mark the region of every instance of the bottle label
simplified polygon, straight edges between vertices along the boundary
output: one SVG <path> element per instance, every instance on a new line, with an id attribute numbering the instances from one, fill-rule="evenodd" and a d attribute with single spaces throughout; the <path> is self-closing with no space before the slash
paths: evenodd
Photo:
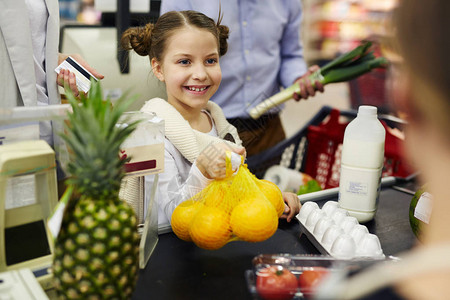
<path id="1" fill-rule="evenodd" d="M 347 193 L 357 194 L 362 195 L 367 195 L 368 191 L 368 184 L 365 182 L 353 181 L 349 181 L 346 187 L 345 188 Z"/>
<path id="2" fill-rule="evenodd" d="M 349 167 L 341 164 L 341 169 L 339 191 L 339 203 L 341 207 L 351 210 L 361 211 L 365 211 L 367 212 L 376 210 L 379 195 L 381 179 L 381 169 L 370 169 Z"/>
<path id="3" fill-rule="evenodd" d="M 416 207 L 414 211 L 414 217 L 427 224 L 429 224 L 430 219 L 432 210 L 432 203 L 433 199 L 431 194 L 427 192 L 423 192 L 417 203 Z"/>

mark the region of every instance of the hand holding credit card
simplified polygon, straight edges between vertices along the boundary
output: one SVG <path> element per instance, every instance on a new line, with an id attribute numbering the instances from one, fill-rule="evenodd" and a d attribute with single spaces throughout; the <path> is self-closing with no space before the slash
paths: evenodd
<path id="1" fill-rule="evenodd" d="M 90 85 L 90 79 L 93 78 L 96 82 L 98 79 L 82 66 L 73 58 L 69 55 L 55 70 L 58 75 L 62 69 L 66 69 L 75 74 L 76 80 L 77 89 L 86 93 L 89 91 Z"/>

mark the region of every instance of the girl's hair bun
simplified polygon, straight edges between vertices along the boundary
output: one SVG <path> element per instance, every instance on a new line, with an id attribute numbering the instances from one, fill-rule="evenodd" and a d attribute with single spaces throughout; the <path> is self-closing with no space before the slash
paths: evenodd
<path id="1" fill-rule="evenodd" d="M 218 32 L 219 46 L 219 55 L 222 56 L 227 52 L 228 46 L 227 40 L 229 36 L 229 29 L 227 26 L 223 25 L 217 25 Z"/>
<path id="2" fill-rule="evenodd" d="M 143 27 L 135 27 L 127 29 L 122 35 L 121 41 L 121 45 L 123 49 L 128 50 L 134 50 L 138 54 L 142 56 L 148 56 L 151 48 L 151 41 L 152 33 L 154 25 L 152 23 L 148 23 Z"/>

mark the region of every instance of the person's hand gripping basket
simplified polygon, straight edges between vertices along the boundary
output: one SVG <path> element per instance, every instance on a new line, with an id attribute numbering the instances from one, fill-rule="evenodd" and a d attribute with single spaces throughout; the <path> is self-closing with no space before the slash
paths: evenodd
<path id="1" fill-rule="evenodd" d="M 171 223 L 173 231 L 180 239 L 194 242 L 198 247 L 211 250 L 219 249 L 230 241 L 239 240 L 250 242 L 259 242 L 270 238 L 278 228 L 278 219 L 284 212 L 284 203 L 282 193 L 274 183 L 256 178 L 248 169 L 241 157 L 241 163 L 237 171 L 233 173 L 231 165 L 232 155 L 238 155 L 228 151 L 226 159 L 226 177 L 212 182 L 200 192 L 190 199 L 179 204 L 172 214 Z"/>

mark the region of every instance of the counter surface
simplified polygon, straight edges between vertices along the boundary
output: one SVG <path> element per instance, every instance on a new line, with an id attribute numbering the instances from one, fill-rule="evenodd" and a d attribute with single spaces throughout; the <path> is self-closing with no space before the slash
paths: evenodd
<path id="1" fill-rule="evenodd" d="M 276 233 L 269 239 L 261 243 L 231 242 L 220 249 L 213 251 L 200 249 L 192 243 L 185 242 L 179 239 L 172 233 L 163 234 L 159 236 L 159 241 L 145 269 L 141 270 L 133 299 L 253 299 L 247 287 L 244 275 L 245 270 L 252 269 L 252 260 L 256 255 L 263 254 L 289 253 L 294 254 L 320 254 L 316 248 L 312 245 L 305 235 L 301 235 L 297 219 L 289 223 L 280 219 L 279 227 Z M 381 190 L 379 206 L 375 219 L 365 224 L 370 232 L 378 236 L 385 255 L 396 255 L 411 248 L 416 242 L 409 223 L 409 206 L 412 196 L 408 194 L 389 188 Z M 319 207 L 326 201 L 319 201 Z"/>

